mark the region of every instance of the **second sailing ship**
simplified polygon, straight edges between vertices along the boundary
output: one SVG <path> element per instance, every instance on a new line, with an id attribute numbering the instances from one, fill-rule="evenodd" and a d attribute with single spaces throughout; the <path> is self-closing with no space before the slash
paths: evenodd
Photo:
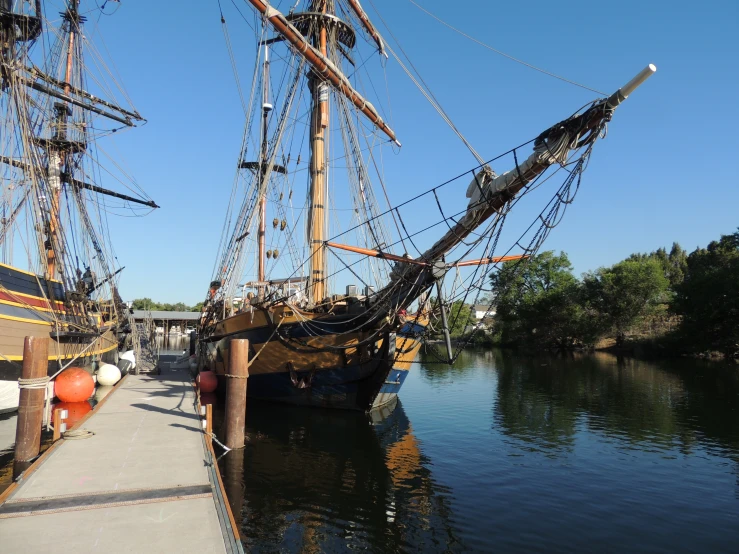
<path id="1" fill-rule="evenodd" d="M 104 164 L 105 154 L 95 147 L 98 140 L 122 128 L 132 127 L 144 120 L 135 109 L 121 107 L 114 99 L 104 100 L 104 94 L 117 88 L 100 75 L 89 78 L 84 52 L 94 47 L 81 30 L 85 21 L 79 0 L 70 0 L 59 5 L 0 0 L 0 105 L 3 121 L 0 143 L 0 180 L 2 187 L 2 228 L 0 242 L 0 411 L 16 409 L 24 336 L 51 337 L 47 374 L 51 377 L 70 364 L 89 366 L 96 362 L 116 362 L 127 311 L 117 291 L 119 272 L 108 237 L 106 209 L 111 209 L 110 199 L 101 207 L 101 197 L 115 198 L 125 206 L 158 207 L 141 193 L 134 196 L 113 191 L 100 185 L 102 172 L 124 184 L 128 180 L 115 169 Z M 43 13 L 43 9 L 61 18 L 60 28 L 53 29 Z"/>

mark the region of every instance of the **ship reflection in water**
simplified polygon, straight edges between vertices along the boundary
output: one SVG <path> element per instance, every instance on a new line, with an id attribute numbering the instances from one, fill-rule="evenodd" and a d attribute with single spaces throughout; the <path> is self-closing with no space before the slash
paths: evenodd
<path id="1" fill-rule="evenodd" d="M 602 354 L 526 356 L 507 351 L 466 351 L 450 369 L 429 355 L 412 368 L 393 413 L 377 415 L 374 423 L 361 414 L 295 408 L 252 402 L 247 417 L 249 443 L 244 452 L 223 457 L 220 464 L 248 549 L 258 552 L 343 552 L 350 549 L 378 552 L 584 552 L 605 551 L 734 552 L 739 539 L 739 374 L 735 365 L 719 365 L 690 360 L 648 362 Z"/>
<path id="2" fill-rule="evenodd" d="M 219 461 L 226 489 L 246 546 L 253 552 L 337 552 L 352 549 L 385 552 L 416 550 L 425 552 L 463 550 L 448 517 L 450 492 L 434 481 L 426 458 L 400 402 L 370 416 L 359 413 L 297 408 L 253 402 L 247 413 L 247 447 L 241 452 L 230 452 Z"/>

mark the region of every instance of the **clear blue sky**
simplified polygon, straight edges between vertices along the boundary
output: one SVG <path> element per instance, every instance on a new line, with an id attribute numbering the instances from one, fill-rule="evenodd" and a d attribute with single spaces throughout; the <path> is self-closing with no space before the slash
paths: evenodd
<path id="1" fill-rule="evenodd" d="M 617 111 L 606 139 L 597 145 L 581 191 L 562 225 L 553 232 L 545 248 L 567 251 L 578 273 L 617 262 L 633 252 L 650 251 L 677 241 L 689 251 L 739 227 L 739 183 L 734 166 L 739 150 L 739 108 L 734 96 L 739 85 L 739 1 L 623 1 L 621 5 L 576 1 L 493 2 L 476 0 L 455 4 L 442 0 L 418 0 L 428 10 L 480 40 L 535 65 L 602 91 L 613 92 L 649 62 L 657 65 L 658 73 Z M 125 299 L 147 296 L 162 302 L 200 302 L 209 282 L 239 150 L 243 118 L 223 37 L 217 1 L 146 2 L 123 0 L 115 16 L 101 18 L 99 26 L 132 101 L 150 123 L 116 138 L 116 146 L 139 183 L 163 207 L 144 219 L 111 219 L 111 229 L 119 262 L 125 266 L 120 289 Z M 414 64 L 462 132 L 486 160 L 530 138 L 594 98 L 594 94 L 536 72 L 494 54 L 447 29 L 404 0 L 373 0 Z M 473 159 L 391 59 L 388 66 L 392 111 L 384 111 L 405 146 L 388 164 L 386 176 L 395 200 L 401 201 L 475 165 Z M 244 78 L 253 64 L 253 42 L 229 0 L 222 1 Z M 384 33 L 369 0 L 362 3 Z M 233 0 L 245 14 L 253 9 L 242 0 Z M 386 96 L 371 101 L 385 106 Z"/>

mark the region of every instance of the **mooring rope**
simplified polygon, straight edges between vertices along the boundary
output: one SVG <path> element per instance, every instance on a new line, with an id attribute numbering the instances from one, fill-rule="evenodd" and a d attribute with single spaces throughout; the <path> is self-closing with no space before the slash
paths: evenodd
<path id="1" fill-rule="evenodd" d="M 20 389 L 30 389 L 32 390 L 45 389 L 50 380 L 49 376 L 43 376 L 45 377 L 27 379 L 23 378 L 18 378 L 18 384 Z"/>

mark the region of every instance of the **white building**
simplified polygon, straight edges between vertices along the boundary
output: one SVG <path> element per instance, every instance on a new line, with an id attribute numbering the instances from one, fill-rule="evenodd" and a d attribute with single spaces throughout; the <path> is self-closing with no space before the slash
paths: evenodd
<path id="1" fill-rule="evenodd" d="M 484 305 L 475 305 L 473 307 L 474 317 L 478 322 L 486 318 L 491 318 L 495 316 L 496 312 L 495 308 Z"/>

